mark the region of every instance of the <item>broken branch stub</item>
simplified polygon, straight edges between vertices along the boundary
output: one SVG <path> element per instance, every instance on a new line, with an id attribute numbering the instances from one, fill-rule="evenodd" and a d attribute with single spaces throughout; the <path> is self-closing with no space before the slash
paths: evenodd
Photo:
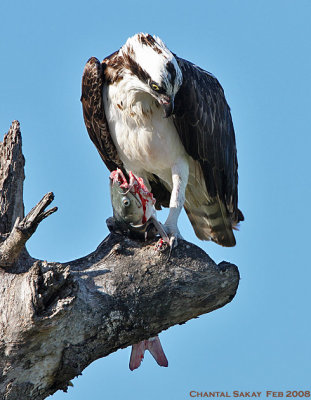
<path id="1" fill-rule="evenodd" d="M 25 161 L 22 152 L 22 141 L 20 129 L 20 125 L 18 121 L 13 121 L 8 133 L 4 137 L 3 142 L 0 142 L 0 204 L 0 230 L 1 234 L 7 233 L 11 232 L 16 219 L 24 217 L 23 198 L 24 167 Z"/>
<path id="2" fill-rule="evenodd" d="M 24 167 L 25 161 L 22 152 L 22 142 L 19 121 L 13 121 L 9 131 L 4 137 L 4 141 L 0 143 L 0 190 L 1 194 L 0 199 L 0 231 L 1 235 L 0 246 L 0 267 L 5 268 L 12 267 L 18 260 L 21 254 L 26 255 L 25 245 L 26 241 L 30 238 L 37 228 L 40 222 L 48 216 L 57 211 L 57 206 L 45 212 L 45 208 L 53 201 L 54 197 L 53 193 L 46 194 L 36 206 L 24 217 L 23 191 L 24 171 Z"/>

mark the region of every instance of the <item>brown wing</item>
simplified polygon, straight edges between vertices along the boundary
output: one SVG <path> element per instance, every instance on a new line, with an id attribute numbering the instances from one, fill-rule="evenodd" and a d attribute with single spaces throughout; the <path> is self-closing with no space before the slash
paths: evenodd
<path id="1" fill-rule="evenodd" d="M 95 145 L 102 159 L 110 171 L 112 171 L 118 168 L 124 171 L 123 164 L 119 156 L 110 134 L 109 129 L 104 110 L 103 100 L 102 96 L 105 79 L 103 72 L 104 68 L 97 58 L 91 57 L 87 62 L 83 71 L 82 84 L 82 92 L 81 99 L 85 124 L 89 135 L 92 141 Z"/>
<path id="2" fill-rule="evenodd" d="M 175 57 L 183 74 L 183 83 L 175 98 L 174 122 L 181 140 L 188 154 L 200 164 L 209 198 L 211 202 L 219 204 L 217 218 L 219 222 L 223 218 L 223 225 L 227 231 L 227 238 L 221 239 L 221 235 L 216 232 L 219 226 L 215 230 L 215 236 L 211 238 L 221 244 L 230 246 L 236 244 L 231 230 L 239 221 L 243 220 L 243 215 L 237 206 L 238 200 L 238 175 L 237 171 L 238 165 L 234 130 L 229 106 L 226 101 L 222 87 L 214 76 L 186 60 Z"/>

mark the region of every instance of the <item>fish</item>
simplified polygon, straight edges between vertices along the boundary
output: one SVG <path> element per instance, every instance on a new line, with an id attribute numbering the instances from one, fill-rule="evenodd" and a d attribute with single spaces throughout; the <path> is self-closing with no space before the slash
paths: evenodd
<path id="1" fill-rule="evenodd" d="M 135 176 L 130 170 L 129 175 L 129 183 L 121 170 L 118 169 L 110 173 L 110 192 L 113 211 L 113 218 L 108 218 L 106 222 L 110 231 L 119 232 L 134 238 L 152 238 L 159 234 L 163 241 L 169 246 L 170 244 L 169 239 L 161 223 L 157 220 L 155 206 L 156 200 L 146 187 L 142 178 Z"/>
<path id="2" fill-rule="evenodd" d="M 121 170 L 118 169 L 110 173 L 110 192 L 113 211 L 113 218 L 108 218 L 107 223 L 108 227 L 111 231 L 118 232 L 125 234 L 131 237 L 144 238 L 155 237 L 160 234 L 161 240 L 169 245 L 170 241 L 161 223 L 157 220 L 155 206 L 156 200 L 146 187 L 142 178 L 135 176 L 130 170 L 129 175 L 129 183 Z M 164 367 L 168 367 L 168 361 L 165 354 L 158 336 L 146 339 L 132 346 L 129 367 L 131 371 L 137 369 L 141 364 L 146 350 L 148 350 L 159 365 Z"/>

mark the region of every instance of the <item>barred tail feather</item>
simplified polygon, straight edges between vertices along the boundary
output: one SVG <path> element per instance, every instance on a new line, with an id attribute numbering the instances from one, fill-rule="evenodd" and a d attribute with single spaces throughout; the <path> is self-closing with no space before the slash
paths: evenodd
<path id="1" fill-rule="evenodd" d="M 235 246 L 236 242 L 232 229 L 227 222 L 223 217 L 220 211 L 221 209 L 221 205 L 218 206 L 218 210 L 213 219 L 209 215 L 210 208 L 215 209 L 215 203 L 211 205 L 203 205 L 199 208 L 194 208 L 185 206 L 185 210 L 188 216 L 197 237 L 202 240 L 211 240 L 221 245 L 226 247 L 230 247 Z"/>
<path id="2" fill-rule="evenodd" d="M 192 225 L 197 237 L 202 240 L 211 240 L 225 247 L 231 247 L 235 245 L 236 241 L 233 232 L 232 222 L 225 205 L 222 202 L 218 197 L 210 198 L 206 189 L 204 179 L 202 179 L 196 174 L 191 176 L 190 174 L 186 192 L 185 210 Z"/>

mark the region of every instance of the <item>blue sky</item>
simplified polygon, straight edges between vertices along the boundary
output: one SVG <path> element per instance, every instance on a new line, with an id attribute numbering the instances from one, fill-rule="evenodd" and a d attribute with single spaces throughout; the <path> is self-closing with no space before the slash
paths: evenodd
<path id="1" fill-rule="evenodd" d="M 109 199 L 108 172 L 88 137 L 83 121 L 80 101 L 81 79 L 84 64 L 90 56 L 102 58 L 119 48 L 129 36 L 141 31 L 159 35 L 176 54 L 193 62 L 217 76 L 223 86 L 232 111 L 238 145 L 240 206 L 246 219 L 237 235 L 237 247 L 229 249 L 197 240 L 184 214 L 180 221 L 180 229 L 186 239 L 199 245 L 217 262 L 228 260 L 238 265 L 241 275 L 239 290 L 233 302 L 219 310 L 162 333 L 161 339 L 169 361 L 169 368 L 159 368 L 148 354 L 141 367 L 133 373 L 128 368 L 130 349 L 124 349 L 94 363 L 85 370 L 66 394 L 58 391 L 51 400 L 113 399 L 158 400 L 188 400 L 190 390 L 205 391 L 221 391 L 310 390 L 310 280 L 310 201 L 311 72 L 311 2 L 307 0 L 230 0 L 130 2 L 79 1 L 29 1 L 2 0 L 0 6 L 0 128 L 4 135 L 13 119 L 18 119 L 21 124 L 24 154 L 26 158 L 25 207 L 27 212 L 47 191 L 54 191 L 58 212 L 43 222 L 27 247 L 34 257 L 55 261 L 67 261 L 91 253 L 108 233 L 105 221 L 112 213 Z M 163 221 L 166 217 L 160 212 L 157 217 Z"/>

